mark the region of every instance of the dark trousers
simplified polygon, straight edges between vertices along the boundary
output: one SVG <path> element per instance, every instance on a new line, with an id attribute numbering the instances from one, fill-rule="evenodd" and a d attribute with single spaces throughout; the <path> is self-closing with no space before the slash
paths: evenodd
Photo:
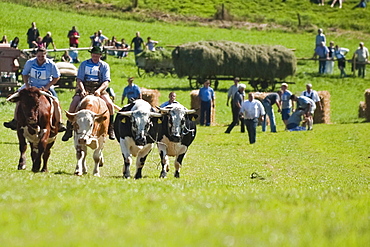
<path id="1" fill-rule="evenodd" d="M 255 118 L 251 119 L 246 119 L 244 120 L 246 128 L 248 133 L 249 139 L 250 144 L 252 144 L 256 142 L 256 131 L 258 123 L 258 118 Z"/>
<path id="2" fill-rule="evenodd" d="M 232 108 L 233 118 L 233 122 L 230 124 L 225 132 L 226 133 L 230 133 L 231 131 L 239 122 L 240 120 L 241 132 L 243 133 L 245 132 L 244 121 L 239 118 L 240 107 L 235 107 L 235 106 Z"/>
<path id="3" fill-rule="evenodd" d="M 363 78 L 365 77 L 366 65 L 367 64 L 358 64 L 357 62 L 356 67 L 358 70 L 358 77 L 362 77 Z"/>
<path id="4" fill-rule="evenodd" d="M 320 58 L 319 63 L 319 72 L 320 74 L 324 74 L 326 69 L 326 60 L 323 59 L 327 59 L 325 57 L 324 58 Z"/>
<path id="5" fill-rule="evenodd" d="M 204 120 L 206 120 L 205 124 L 206 126 L 210 126 L 211 118 L 211 101 L 201 101 L 200 116 L 200 125 L 204 125 Z"/>

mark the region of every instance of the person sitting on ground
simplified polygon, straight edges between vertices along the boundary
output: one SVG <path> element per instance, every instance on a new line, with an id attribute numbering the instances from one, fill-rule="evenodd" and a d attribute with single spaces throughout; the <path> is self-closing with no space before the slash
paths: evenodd
<path id="1" fill-rule="evenodd" d="M 78 47 L 76 46 L 78 45 L 74 44 L 73 45 L 68 52 L 68 53 L 72 60 L 72 63 L 80 63 L 80 60 L 78 58 L 78 50 L 74 49 Z"/>
<path id="2" fill-rule="evenodd" d="M 168 98 L 170 99 L 159 106 L 161 107 L 159 108 L 162 108 L 173 105 L 174 104 L 179 104 L 176 100 L 176 93 L 174 92 L 170 92 Z"/>
<path id="3" fill-rule="evenodd" d="M 117 51 L 117 58 L 122 59 L 123 57 L 127 57 L 128 55 L 128 51 L 130 48 L 131 47 L 127 44 L 126 43 L 124 38 L 120 40 L 122 41 L 120 42 L 116 42 L 115 47 L 116 45 L 116 49 L 118 49 L 121 51 Z"/>
<path id="4" fill-rule="evenodd" d="M 7 36 L 5 35 L 4 35 L 1 40 L 0 43 L 4 44 L 8 44 Z"/>
<path id="5" fill-rule="evenodd" d="M 59 132 L 65 131 L 65 128 L 63 124 L 62 119 L 61 109 L 54 90 L 53 89 L 53 85 L 56 84 L 60 77 L 60 73 L 54 62 L 46 57 L 46 48 L 39 48 L 36 52 L 36 57 L 29 59 L 26 63 L 22 72 L 22 77 L 24 84 L 19 90 L 26 88 L 32 87 L 36 87 L 46 91 L 50 91 L 55 97 L 53 101 L 54 109 L 54 113 L 56 118 L 60 120 Z M 13 120 L 9 122 L 4 122 L 4 126 L 13 130 L 17 128 L 16 114 Z M 16 106 L 18 108 L 18 102 Z"/>
<path id="6" fill-rule="evenodd" d="M 45 48 L 45 42 L 44 44 L 43 39 L 40 35 L 39 37 L 37 37 L 36 41 L 33 41 L 34 47 L 39 48 Z"/>
<path id="7" fill-rule="evenodd" d="M 143 98 L 142 97 L 140 87 L 133 83 L 134 81 L 134 77 L 129 77 L 128 80 L 128 86 L 125 87 L 123 91 L 121 100 L 121 104 L 123 104 L 124 99 L 127 98 L 128 100 L 128 104 L 133 102 L 134 100 Z"/>
<path id="8" fill-rule="evenodd" d="M 64 62 L 68 62 L 68 63 L 72 62 L 72 58 L 69 56 L 67 51 L 65 51 L 61 57 L 61 60 Z"/>
<path id="9" fill-rule="evenodd" d="M 110 121 L 108 131 L 109 139 L 113 140 L 115 139 L 113 123 L 114 113 L 113 107 L 113 103 L 108 94 L 106 90 L 111 80 L 110 77 L 110 69 L 109 65 L 105 62 L 101 60 L 102 52 L 101 47 L 96 46 L 89 50 L 91 54 L 91 58 L 82 62 L 78 70 L 76 81 L 77 81 L 77 89 L 69 108 L 69 113 L 74 113 L 76 109 L 82 98 L 83 98 L 89 94 L 92 94 L 103 99 L 106 103 L 109 110 L 110 116 Z M 62 136 L 62 141 L 67 141 L 71 138 L 73 134 L 72 129 L 73 131 L 72 123 L 67 120 L 67 129 L 63 137 Z"/>
<path id="10" fill-rule="evenodd" d="M 10 47 L 17 49 L 19 44 L 19 39 L 20 38 L 16 37 L 11 41 L 10 42 Z"/>
<path id="11" fill-rule="evenodd" d="M 298 131 L 305 130 L 307 129 L 303 126 L 301 126 L 302 118 L 305 114 L 303 110 L 296 110 L 289 118 L 287 121 L 287 130 L 292 131 Z"/>

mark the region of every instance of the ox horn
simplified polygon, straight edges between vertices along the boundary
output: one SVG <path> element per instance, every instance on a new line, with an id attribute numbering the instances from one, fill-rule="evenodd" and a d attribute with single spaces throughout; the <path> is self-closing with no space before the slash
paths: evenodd
<path id="1" fill-rule="evenodd" d="M 155 112 L 151 112 L 150 115 L 150 117 L 162 117 L 162 114 L 160 113 Z"/>
<path id="2" fill-rule="evenodd" d="M 5 100 L 9 101 L 13 101 L 14 99 L 19 97 L 19 92 L 17 92 L 13 94 Z"/>
<path id="3" fill-rule="evenodd" d="M 132 115 L 133 111 L 127 111 L 125 112 L 117 112 L 117 114 L 124 116 L 130 117 Z"/>
<path id="4" fill-rule="evenodd" d="M 192 109 L 190 110 L 186 110 L 186 114 L 192 114 L 196 112 L 196 110 Z"/>
<path id="5" fill-rule="evenodd" d="M 44 91 L 40 91 L 40 95 L 43 95 L 47 97 L 52 98 L 52 99 L 57 101 L 58 99 L 52 95 Z"/>
<path id="6" fill-rule="evenodd" d="M 159 106 L 159 110 L 162 112 L 167 113 L 172 109 L 166 108 L 160 108 Z"/>

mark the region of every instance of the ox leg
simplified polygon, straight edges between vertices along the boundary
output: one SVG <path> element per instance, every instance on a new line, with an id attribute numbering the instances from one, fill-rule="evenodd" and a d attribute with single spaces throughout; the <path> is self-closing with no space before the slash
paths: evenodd
<path id="1" fill-rule="evenodd" d="M 160 174 L 160 178 L 166 178 L 167 174 L 167 173 L 169 170 L 169 160 L 167 155 L 166 152 L 162 151 L 160 151 L 160 154 L 162 169 Z"/>
<path id="2" fill-rule="evenodd" d="M 75 175 L 81 176 L 82 175 L 85 173 L 86 173 L 86 157 L 87 147 L 84 145 L 77 145 L 76 148 L 76 153 L 77 163 L 75 173 Z"/>
<path id="3" fill-rule="evenodd" d="M 52 145 L 53 147 L 54 142 L 51 143 L 47 145 L 43 154 L 43 168 L 42 166 L 41 172 L 48 172 L 47 163 L 48 165 L 48 160 L 50 156 Z"/>
<path id="4" fill-rule="evenodd" d="M 32 166 L 32 171 L 34 172 L 38 172 L 40 171 L 41 163 L 41 155 L 43 150 L 40 149 L 41 145 L 36 145 L 32 143 L 31 144 L 31 150 Z"/>
<path id="5" fill-rule="evenodd" d="M 175 170 L 174 177 L 179 178 L 180 178 L 180 170 L 182 166 L 182 162 L 185 155 L 186 154 L 182 154 L 178 156 L 177 157 L 175 161 Z"/>
<path id="6" fill-rule="evenodd" d="M 22 132 L 23 131 L 18 131 L 18 135 L 19 145 L 20 156 L 18 164 L 18 170 L 22 170 L 26 169 L 26 154 L 27 144 Z"/>
<path id="7" fill-rule="evenodd" d="M 103 149 L 99 148 L 95 150 L 93 154 L 93 158 L 95 162 L 95 165 L 93 173 L 94 176 L 100 177 L 100 169 L 99 171 L 100 164 L 103 164 L 103 157 L 102 150 Z"/>
<path id="8" fill-rule="evenodd" d="M 136 165 L 137 171 L 136 169 L 135 179 L 139 179 L 142 178 L 142 169 L 145 163 L 147 157 L 151 151 L 153 147 L 153 144 L 146 144 L 139 152 L 137 156 Z"/>
<path id="9" fill-rule="evenodd" d="M 130 155 L 126 158 L 124 154 L 122 154 L 123 156 L 124 162 L 123 173 L 123 177 L 126 178 L 130 178 L 130 165 L 132 161 L 131 155 Z"/>

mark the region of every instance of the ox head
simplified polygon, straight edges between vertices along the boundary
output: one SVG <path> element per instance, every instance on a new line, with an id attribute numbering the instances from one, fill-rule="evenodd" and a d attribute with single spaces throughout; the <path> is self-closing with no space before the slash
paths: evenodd
<path id="1" fill-rule="evenodd" d="M 75 113 L 70 113 L 66 110 L 66 115 L 69 121 L 73 123 L 74 132 L 75 144 L 85 145 L 89 145 L 93 149 L 97 148 L 98 144 L 97 136 L 94 136 L 94 129 L 95 123 L 102 124 L 107 118 L 105 115 L 106 111 L 100 114 L 95 113 L 89 110 L 84 110 L 79 111 Z"/>
<path id="2" fill-rule="evenodd" d="M 153 117 L 159 117 L 163 116 L 159 113 L 147 111 L 137 110 L 133 110 L 135 111 L 118 112 L 118 114 L 129 118 L 131 123 L 131 128 L 132 136 L 135 140 L 135 144 L 139 146 L 142 146 L 147 144 L 147 142 L 146 138 L 148 135 L 149 130 L 152 124 L 151 119 Z"/>
<path id="3" fill-rule="evenodd" d="M 186 134 L 186 118 L 187 118 L 189 114 L 193 114 L 197 111 L 195 110 L 189 110 L 184 107 L 181 105 L 171 107 L 159 108 L 159 109 L 161 113 L 166 115 L 168 119 L 168 133 L 170 137 L 170 140 L 174 142 L 180 142 L 185 132 Z M 197 116 L 194 115 L 195 119 Z"/>
<path id="4" fill-rule="evenodd" d="M 8 98 L 7 97 L 7 101 L 14 102 L 19 102 L 19 106 L 18 109 L 20 109 L 28 124 L 33 125 L 31 124 L 36 124 L 38 121 L 38 117 L 39 107 L 42 103 L 40 99 L 40 98 L 44 96 L 52 98 L 55 98 L 46 92 L 39 89 L 35 87 L 29 87 L 31 88 L 27 88 L 20 90 L 21 91 L 15 93 Z M 46 100 L 45 98 L 42 100 Z"/>

